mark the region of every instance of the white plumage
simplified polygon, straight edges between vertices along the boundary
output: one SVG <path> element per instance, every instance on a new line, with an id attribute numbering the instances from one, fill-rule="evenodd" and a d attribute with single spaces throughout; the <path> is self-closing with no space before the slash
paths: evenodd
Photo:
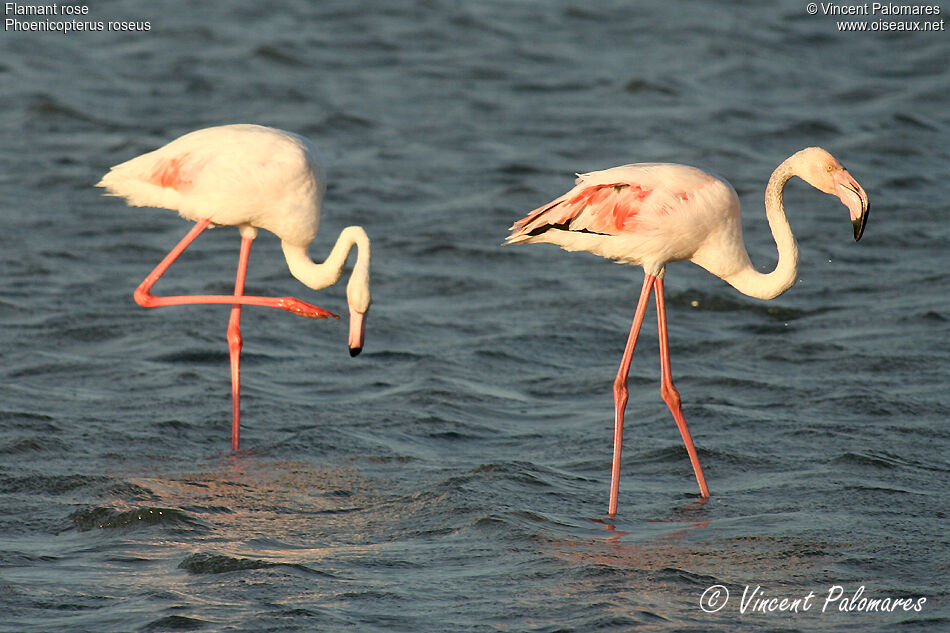
<path id="1" fill-rule="evenodd" d="M 306 251 L 318 232 L 325 184 L 318 153 L 310 141 L 294 133 L 256 125 L 229 125 L 199 130 L 185 135 L 156 150 L 115 166 L 97 183 L 110 195 L 123 197 L 129 205 L 172 209 L 198 224 L 140 285 L 133 296 L 145 307 L 202 303 L 232 304 L 232 314 L 228 332 L 232 363 L 234 449 L 238 446 L 239 418 L 239 358 L 241 343 L 239 321 L 241 304 L 279 307 L 301 315 L 318 318 L 335 315 L 293 297 L 252 297 L 242 294 L 251 242 L 262 228 L 279 236 L 290 273 L 313 290 L 326 287 L 338 281 L 350 249 L 356 246 L 357 256 L 346 291 L 350 312 L 349 346 L 353 356 L 363 348 L 366 315 L 371 303 L 369 284 L 370 241 L 360 226 L 345 227 L 324 263 L 315 263 Z M 188 245 L 210 224 L 236 226 L 241 232 L 242 244 L 234 295 L 156 297 L 149 290 Z"/>
<path id="2" fill-rule="evenodd" d="M 97 183 L 111 195 L 123 197 L 129 205 L 165 208 L 177 211 L 182 217 L 196 222 L 209 217 L 216 225 L 239 226 L 246 224 L 272 232 L 282 239 L 297 244 L 310 244 L 317 234 L 325 185 L 319 153 L 310 141 L 296 134 L 262 126 L 242 124 L 201 129 L 184 135 L 160 148 L 115 166 Z"/>
<path id="3" fill-rule="evenodd" d="M 785 214 L 782 195 L 786 182 L 796 175 L 823 192 L 837 195 L 850 211 L 855 240 L 860 238 L 868 216 L 867 194 L 831 154 L 819 148 L 807 148 L 788 158 L 774 171 L 766 189 L 766 214 L 780 255 L 775 271 L 764 275 L 754 269 L 743 243 L 739 203 L 736 193 L 726 181 L 689 166 L 657 163 L 639 163 L 579 175 L 574 188 L 513 224 L 507 243 L 552 243 L 570 251 L 587 251 L 622 262 L 642 266 L 645 274 L 637 309 L 614 386 L 615 412 L 614 451 L 610 492 L 609 513 L 613 517 L 617 509 L 624 409 L 627 401 L 627 377 L 633 352 L 651 292 L 656 296 L 661 362 L 661 395 L 672 412 L 686 447 L 703 498 L 710 494 L 671 378 L 662 282 L 667 262 L 688 260 L 714 273 L 745 294 L 764 299 L 773 298 L 791 287 L 797 275 L 798 250 Z"/>

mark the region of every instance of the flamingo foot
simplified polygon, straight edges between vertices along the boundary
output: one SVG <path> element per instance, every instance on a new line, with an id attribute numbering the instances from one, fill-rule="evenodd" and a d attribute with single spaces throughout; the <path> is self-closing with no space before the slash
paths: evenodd
<path id="1" fill-rule="evenodd" d="M 298 315 L 310 318 L 329 318 L 327 317 L 339 318 L 339 316 L 324 309 L 292 297 L 282 297 L 276 299 L 276 307 L 283 309 Z"/>

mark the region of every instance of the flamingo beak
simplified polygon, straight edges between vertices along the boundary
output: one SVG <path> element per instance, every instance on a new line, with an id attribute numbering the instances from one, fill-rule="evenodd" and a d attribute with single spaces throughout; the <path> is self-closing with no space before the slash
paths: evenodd
<path id="1" fill-rule="evenodd" d="M 351 357 L 357 356 L 362 350 L 364 342 L 365 330 L 365 313 L 358 312 L 351 307 L 350 310 L 350 320 L 349 339 L 348 341 Z"/>
<path id="2" fill-rule="evenodd" d="M 854 230 L 854 241 L 860 240 L 864 230 L 869 212 L 869 201 L 866 193 L 858 182 L 843 168 L 834 173 L 835 193 L 849 210 Z"/>

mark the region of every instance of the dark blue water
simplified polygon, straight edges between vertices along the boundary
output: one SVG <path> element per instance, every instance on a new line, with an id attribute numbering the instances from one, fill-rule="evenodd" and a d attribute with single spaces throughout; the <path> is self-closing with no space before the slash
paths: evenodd
<path id="1" fill-rule="evenodd" d="M 804 3 L 489 1 L 144 3 L 123 0 L 89 6 L 89 21 L 149 21 L 145 32 L 0 32 L 0 631 L 947 631 L 950 372 L 950 114 L 950 41 L 945 31 L 840 33 L 832 17 L 808 14 Z M 342 226 L 361 223 L 373 239 L 373 306 L 362 356 L 346 354 L 346 321 L 309 321 L 278 310 L 245 309 L 243 451 L 231 454 L 226 305 L 145 310 L 132 303 L 131 291 L 189 227 L 171 211 L 128 208 L 92 187 L 108 167 L 203 126 L 254 121 L 311 137 L 327 156 L 329 188 L 314 257 L 323 258 Z M 749 299 L 692 264 L 671 264 L 666 278 L 673 370 L 713 496 L 702 504 L 681 440 L 659 392 L 654 320 L 649 315 L 632 367 L 619 515 L 607 522 L 613 380 L 642 278 L 637 269 L 544 246 L 501 247 L 510 223 L 571 187 L 573 174 L 641 160 L 694 164 L 728 177 L 741 196 L 750 256 L 765 271 L 776 257 L 761 205 L 765 181 L 782 159 L 811 144 L 833 151 L 870 194 L 872 211 L 864 239 L 855 245 L 844 206 L 798 182 L 790 184 L 786 204 L 803 253 L 799 283 L 774 302 Z M 155 289 L 162 294 L 231 292 L 239 239 L 233 228 L 203 235 Z M 345 315 L 343 285 L 315 294 L 291 279 L 274 236 L 261 234 L 252 253 L 247 293 L 296 296 Z M 799 600 L 799 612 L 755 610 L 783 599 Z M 716 584 L 731 594 L 715 614 L 707 610 Z M 906 597 L 921 609 L 880 612 Z"/>

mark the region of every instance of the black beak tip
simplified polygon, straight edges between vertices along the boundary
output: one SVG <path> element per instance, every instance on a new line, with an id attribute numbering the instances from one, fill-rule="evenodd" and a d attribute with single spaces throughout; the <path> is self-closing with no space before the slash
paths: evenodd
<path id="1" fill-rule="evenodd" d="M 356 347 L 354 348 L 350 348 L 349 351 L 351 357 L 354 357 L 360 354 L 363 348 L 361 347 Z"/>
<path id="2" fill-rule="evenodd" d="M 861 217 L 853 221 L 854 236 L 855 241 L 859 241 L 863 234 L 869 213 L 870 206 L 868 205 L 864 208 L 864 212 Z"/>

